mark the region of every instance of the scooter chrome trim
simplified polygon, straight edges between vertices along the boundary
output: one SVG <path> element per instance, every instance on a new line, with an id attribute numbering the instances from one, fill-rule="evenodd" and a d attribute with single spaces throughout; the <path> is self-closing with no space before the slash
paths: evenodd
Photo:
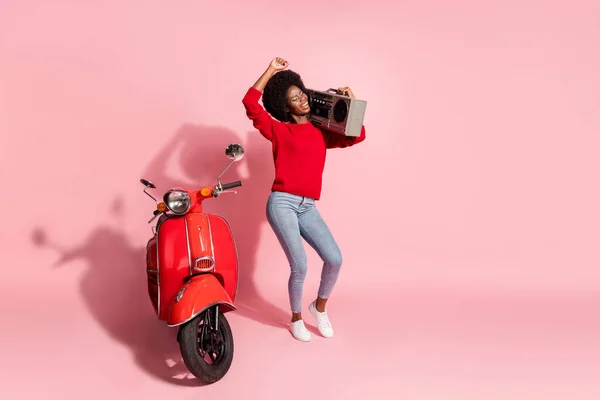
<path id="1" fill-rule="evenodd" d="M 213 255 L 214 253 L 214 248 L 212 231 L 209 214 L 205 213 L 204 214 L 205 216 L 207 221 L 209 232 L 210 237 L 211 251 Z M 213 269 L 216 273 L 217 269 L 216 266 L 216 262 L 213 258 Z"/>
<path id="2" fill-rule="evenodd" d="M 192 269 L 191 253 L 189 235 L 188 231 L 188 227 L 187 218 L 185 217 L 183 218 L 185 226 L 186 240 L 188 256 L 188 265 L 190 276 L 193 272 L 192 271 Z"/>
<path id="3" fill-rule="evenodd" d="M 224 302 L 216 302 L 208 305 L 185 320 L 181 322 L 174 324 L 167 324 L 168 327 L 175 327 L 186 323 L 190 321 L 203 312 L 212 307 L 219 305 L 225 305 L 231 307 L 232 311 L 238 310 L 237 309 L 232 303 Z"/>
<path id="4" fill-rule="evenodd" d="M 156 251 L 157 273 L 157 309 L 156 313 L 159 318 L 160 318 L 161 308 L 161 303 L 160 282 L 160 268 L 159 247 L 160 249 L 159 234 L 160 231 L 157 227 L 156 238 Z"/>

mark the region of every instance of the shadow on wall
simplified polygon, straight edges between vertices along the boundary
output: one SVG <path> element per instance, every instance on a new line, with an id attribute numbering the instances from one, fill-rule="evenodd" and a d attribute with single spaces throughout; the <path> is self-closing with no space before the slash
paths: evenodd
<path id="1" fill-rule="evenodd" d="M 113 219 L 109 225 L 94 228 L 81 245 L 71 248 L 53 242 L 42 228 L 35 229 L 31 237 L 36 245 L 54 249 L 61 255 L 54 268 L 81 258 L 88 266 L 80 283 L 81 295 L 92 316 L 113 339 L 129 347 L 133 353 L 137 364 L 153 377 L 175 384 L 190 386 L 201 384 L 197 379 L 188 379 L 188 372 L 181 359 L 176 339 L 177 329 L 170 328 L 156 318 L 148 298 L 145 268 L 145 243 L 131 244 L 125 233 L 117 228 L 124 222 L 123 200 L 116 198 L 109 217 Z M 286 312 L 270 303 L 257 289 L 254 277 L 257 266 L 257 253 L 262 225 L 266 222 L 265 205 L 273 177 L 272 157 L 269 142 L 255 132 L 250 132 L 244 145 L 246 153 L 242 161 L 231 166 L 223 178 L 223 182 L 242 180 L 243 184 L 236 195 L 226 195 L 206 201 L 206 211 L 224 216 L 230 223 L 237 241 L 240 264 L 238 296 L 236 300 L 237 313 L 261 323 L 284 329 L 289 317 Z M 185 125 L 178 130 L 173 138 L 151 162 L 141 176 L 152 181 L 159 189 L 155 192 L 159 196 L 169 188 L 179 186 L 197 189 L 203 185 L 215 183 L 218 175 L 229 161 L 224 154 L 227 144 L 241 142 L 232 131 L 220 127 Z M 239 168 L 245 162 L 249 173 L 247 178 L 240 177 Z M 166 174 L 173 163 L 180 172 L 175 174 Z M 143 186 L 138 182 L 131 182 L 135 185 Z"/>

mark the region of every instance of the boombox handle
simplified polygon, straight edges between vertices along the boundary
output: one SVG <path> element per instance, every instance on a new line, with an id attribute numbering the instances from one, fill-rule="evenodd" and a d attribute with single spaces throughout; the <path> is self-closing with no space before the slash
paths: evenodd
<path id="1" fill-rule="evenodd" d="M 312 99 L 313 101 L 312 94 L 312 90 L 307 90 L 308 100 L 309 105 L 312 107 Z M 325 91 L 326 92 L 332 92 L 339 95 L 338 90 L 333 88 L 330 88 Z M 344 95 L 348 97 L 349 97 L 347 92 L 345 92 Z"/>
<path id="2" fill-rule="evenodd" d="M 333 88 L 330 88 L 325 91 L 329 92 L 333 92 L 337 94 L 339 94 L 338 90 Z M 348 92 L 344 92 L 344 95 L 347 96 L 348 96 Z"/>

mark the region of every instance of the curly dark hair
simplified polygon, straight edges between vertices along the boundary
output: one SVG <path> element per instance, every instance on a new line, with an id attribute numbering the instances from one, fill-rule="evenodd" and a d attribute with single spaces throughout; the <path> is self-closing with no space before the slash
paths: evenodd
<path id="1" fill-rule="evenodd" d="M 291 118 L 289 112 L 286 111 L 286 98 L 287 90 L 292 86 L 296 86 L 306 93 L 308 93 L 299 74 L 291 70 L 284 70 L 277 73 L 270 78 L 265 87 L 263 93 L 263 104 L 267 112 L 281 122 L 290 122 Z"/>

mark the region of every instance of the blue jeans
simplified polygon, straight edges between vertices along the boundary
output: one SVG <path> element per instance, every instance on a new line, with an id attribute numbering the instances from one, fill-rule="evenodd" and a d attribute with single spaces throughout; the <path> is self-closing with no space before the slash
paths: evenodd
<path id="1" fill-rule="evenodd" d="M 324 262 L 322 270 L 318 296 L 327 299 L 330 295 L 338 278 L 342 262 L 342 255 L 329 229 L 316 208 L 314 199 L 299 196 L 282 192 L 272 192 L 267 203 L 267 218 L 283 249 L 290 265 L 291 271 L 288 283 L 288 289 L 291 309 L 293 313 L 301 312 L 302 295 L 303 285 L 307 270 L 307 259 L 303 244 L 302 237 L 314 249 Z"/>

